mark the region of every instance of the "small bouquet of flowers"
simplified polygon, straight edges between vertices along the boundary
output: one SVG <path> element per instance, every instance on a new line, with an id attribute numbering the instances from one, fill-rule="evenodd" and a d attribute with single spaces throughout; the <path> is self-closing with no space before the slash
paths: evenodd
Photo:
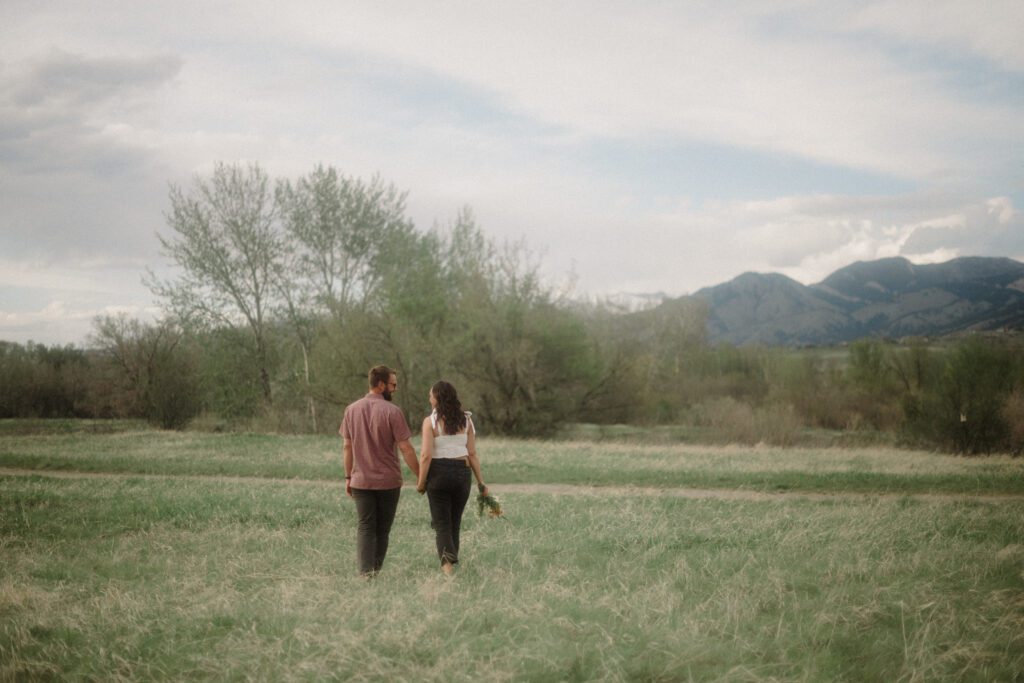
<path id="1" fill-rule="evenodd" d="M 476 501 L 477 503 L 478 517 L 483 517 L 485 513 L 491 518 L 501 517 L 503 513 L 501 502 L 499 498 L 489 493 L 485 494 L 481 491 L 478 495 Z"/>

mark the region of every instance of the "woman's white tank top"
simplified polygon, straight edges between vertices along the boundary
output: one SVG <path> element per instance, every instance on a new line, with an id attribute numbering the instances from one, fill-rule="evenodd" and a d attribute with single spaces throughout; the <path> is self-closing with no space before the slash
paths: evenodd
<path id="1" fill-rule="evenodd" d="M 465 413 L 467 420 L 466 431 L 456 435 L 438 434 L 438 415 L 434 410 L 430 416 L 434 434 L 434 452 L 432 457 L 438 459 L 465 458 L 468 454 L 467 444 L 469 431 L 474 429 L 470 411 Z"/>

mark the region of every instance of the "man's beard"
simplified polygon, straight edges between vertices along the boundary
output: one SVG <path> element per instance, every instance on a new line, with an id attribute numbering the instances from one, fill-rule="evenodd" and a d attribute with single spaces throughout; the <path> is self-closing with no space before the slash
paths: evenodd
<path id="1" fill-rule="evenodd" d="M 382 394 L 383 398 L 388 401 L 392 401 L 392 392 L 386 390 L 382 392 Z"/>

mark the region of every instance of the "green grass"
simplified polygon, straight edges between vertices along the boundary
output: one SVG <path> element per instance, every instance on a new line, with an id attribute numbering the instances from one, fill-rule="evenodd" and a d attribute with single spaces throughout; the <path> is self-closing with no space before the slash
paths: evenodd
<path id="1" fill-rule="evenodd" d="M 143 430 L 147 428 L 146 423 L 142 420 L 114 419 L 49 419 L 17 418 L 15 419 L 0 419 L 0 437 L 24 435 L 67 434 L 73 433 L 82 434 L 106 434 L 119 432 Z"/>
<path id="2" fill-rule="evenodd" d="M 854 449 L 705 446 L 682 444 L 642 445 L 616 441 L 521 441 L 483 437 L 478 444 L 487 480 L 505 483 L 563 483 L 588 485 L 720 488 L 748 490 L 875 493 L 1024 494 L 1024 459 L 1005 457 L 969 458 L 887 448 Z M 180 475 L 242 476 L 339 481 L 341 477 L 341 439 L 336 437 L 184 432 L 167 432 L 138 428 L 100 433 L 71 429 L 57 433 L 12 435 L 0 428 L 0 467 L 72 471 Z"/>
<path id="3" fill-rule="evenodd" d="M 709 681 L 1019 680 L 1024 674 L 1024 503 L 951 503 L 897 499 L 740 501 L 690 500 L 635 495 L 599 497 L 506 494 L 506 519 L 480 520 L 466 513 L 461 566 L 454 580 L 445 580 L 437 569 L 425 499 L 404 492 L 385 569 L 373 583 L 354 577 L 354 506 L 333 486 L 302 482 L 0 476 L 0 680 L 44 679 L 127 680 Z"/>
<path id="4" fill-rule="evenodd" d="M 729 444 L 735 442 L 736 436 L 727 429 L 685 424 L 651 426 L 618 424 L 569 423 L 559 430 L 555 438 L 567 441 L 614 442 L 645 445 L 698 444 Z M 787 445 L 808 448 L 840 448 L 895 447 L 899 446 L 899 436 L 894 433 L 867 429 L 847 430 L 833 430 L 818 428 L 804 427 L 786 435 L 791 440 Z"/>

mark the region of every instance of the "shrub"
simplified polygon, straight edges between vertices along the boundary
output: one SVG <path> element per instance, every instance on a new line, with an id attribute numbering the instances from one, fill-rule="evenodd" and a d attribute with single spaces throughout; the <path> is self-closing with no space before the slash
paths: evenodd
<path id="1" fill-rule="evenodd" d="M 192 369 L 184 358 L 172 358 L 164 361 L 165 365 L 161 365 L 154 373 L 153 380 L 148 396 L 147 418 L 154 424 L 164 429 L 184 429 L 195 416 L 199 414 L 201 408 L 199 383 Z"/>
<path id="2" fill-rule="evenodd" d="M 802 422 L 793 407 L 787 404 L 773 404 L 765 407 L 757 408 L 727 396 L 710 399 L 696 406 L 692 413 L 695 426 L 704 427 L 708 430 L 707 437 L 715 441 L 745 444 L 753 444 L 764 443 L 781 446 L 793 445 L 799 441 Z"/>
<path id="3" fill-rule="evenodd" d="M 1018 455 L 1024 453 L 1024 388 L 1019 388 L 1009 395 L 1003 405 L 1002 416 L 1008 428 L 1008 444 L 1011 452 Z"/>
<path id="4" fill-rule="evenodd" d="M 1013 388 L 1013 354 L 1006 346 L 979 338 L 972 338 L 955 347 L 945 358 L 943 371 L 935 386 L 929 387 L 919 394 L 905 396 L 904 408 L 908 433 L 923 442 L 968 455 L 992 452 L 1009 447 L 1009 428 L 1005 416 L 1004 405 Z"/>

